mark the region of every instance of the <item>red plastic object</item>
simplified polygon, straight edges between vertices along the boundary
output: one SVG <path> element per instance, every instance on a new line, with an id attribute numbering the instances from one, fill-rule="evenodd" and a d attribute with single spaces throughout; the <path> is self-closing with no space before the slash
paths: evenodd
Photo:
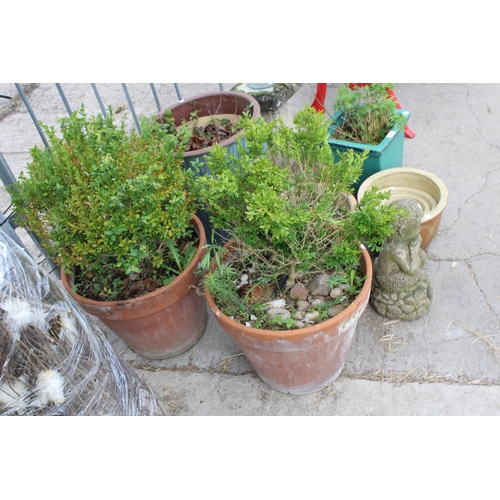
<path id="1" fill-rule="evenodd" d="M 326 95 L 327 85 L 326 83 L 317 83 L 316 94 L 313 102 L 311 106 L 312 106 L 316 111 L 325 113 L 324 103 Z"/>

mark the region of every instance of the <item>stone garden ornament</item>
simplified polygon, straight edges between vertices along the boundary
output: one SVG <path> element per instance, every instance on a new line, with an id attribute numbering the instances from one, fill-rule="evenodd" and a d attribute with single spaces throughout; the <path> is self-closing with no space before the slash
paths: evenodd
<path id="1" fill-rule="evenodd" d="M 401 320 L 414 320 L 422 317 L 429 312 L 433 299 L 433 289 L 432 284 L 428 276 L 422 269 L 426 263 L 427 257 L 421 246 L 422 239 L 420 234 L 423 211 L 416 202 L 406 199 L 400 199 L 390 204 L 406 209 L 411 215 L 405 217 L 399 217 L 396 223 L 396 232 L 384 241 L 381 252 L 375 262 L 371 301 L 373 307 L 377 313 L 390 319 Z"/>

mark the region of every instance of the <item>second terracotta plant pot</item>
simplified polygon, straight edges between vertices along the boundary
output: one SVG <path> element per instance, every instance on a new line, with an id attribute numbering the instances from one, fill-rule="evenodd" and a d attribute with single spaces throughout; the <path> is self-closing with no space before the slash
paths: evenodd
<path id="1" fill-rule="evenodd" d="M 362 267 L 366 277 L 360 294 L 346 309 L 336 316 L 319 324 L 295 330 L 282 331 L 262 330 L 240 324 L 227 316 L 218 308 L 209 292 L 205 290 L 206 299 L 218 323 L 225 332 L 235 340 L 261 379 L 272 388 L 284 393 L 297 394 L 308 394 L 324 388 L 337 378 L 344 367 L 359 318 L 367 306 L 370 294 L 372 279 L 372 264 L 367 250 L 362 246 Z"/>
<path id="2" fill-rule="evenodd" d="M 192 347 L 203 335 L 207 322 L 207 312 L 205 299 L 200 289 L 200 277 L 194 274 L 206 250 L 202 248 L 206 243 L 206 239 L 201 221 L 194 215 L 192 223 L 199 236 L 198 248 L 194 257 L 185 270 L 170 284 L 145 295 L 127 300 L 104 302 L 90 300 L 71 292 L 72 285 L 69 276 L 62 270 L 61 277 L 64 288 L 87 313 L 97 317 L 134 351 L 144 357 L 152 359 L 163 359 L 177 356 Z"/>

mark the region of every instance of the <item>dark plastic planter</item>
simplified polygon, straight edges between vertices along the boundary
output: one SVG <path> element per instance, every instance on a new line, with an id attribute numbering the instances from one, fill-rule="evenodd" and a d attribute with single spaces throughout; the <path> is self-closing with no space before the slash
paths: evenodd
<path id="1" fill-rule="evenodd" d="M 199 118 L 221 115 L 236 115 L 240 117 L 246 111 L 250 112 L 252 120 L 256 120 L 260 115 L 260 106 L 257 100 L 253 97 L 242 92 L 223 91 L 221 92 L 204 94 L 188 99 L 169 108 L 171 110 L 176 126 L 180 126 L 183 121 L 190 121 L 191 113 L 198 111 Z M 201 172 L 204 174 L 210 174 L 206 161 L 206 156 L 214 146 L 194 151 L 189 151 L 184 154 L 184 168 L 192 168 L 193 163 L 198 162 L 202 162 Z M 240 130 L 238 133 L 221 142 L 220 145 L 227 148 L 231 154 L 237 157 L 237 142 L 241 137 L 244 131 Z M 205 211 L 198 208 L 197 215 L 203 223 L 208 242 L 211 242 L 213 229 L 209 221 L 209 214 Z M 225 238 L 216 238 L 220 244 Z"/>

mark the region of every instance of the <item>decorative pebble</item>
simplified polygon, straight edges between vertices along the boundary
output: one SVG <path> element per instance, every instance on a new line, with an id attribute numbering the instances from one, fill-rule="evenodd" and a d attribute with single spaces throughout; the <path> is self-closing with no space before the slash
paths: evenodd
<path id="1" fill-rule="evenodd" d="M 338 287 L 334 287 L 330 292 L 330 294 L 329 294 L 332 299 L 335 299 L 342 295 L 343 291 L 342 288 Z"/>
<path id="2" fill-rule="evenodd" d="M 334 317 L 345 309 L 345 306 L 341 304 L 339 304 L 328 308 L 327 312 L 329 316 L 330 317 Z"/>
<path id="3" fill-rule="evenodd" d="M 296 321 L 295 323 L 295 327 L 298 328 L 303 328 L 305 325 L 306 324 L 301 321 Z"/>
<path id="4" fill-rule="evenodd" d="M 270 319 L 273 319 L 274 317 L 281 316 L 282 319 L 285 320 L 291 317 L 291 313 L 287 309 L 275 307 L 271 307 L 267 312 L 267 316 L 268 315 Z"/>
<path id="5" fill-rule="evenodd" d="M 268 308 L 284 308 L 286 305 L 286 301 L 283 299 L 277 299 L 266 303 L 265 306 Z"/>
<path id="6" fill-rule="evenodd" d="M 311 281 L 308 287 L 309 291 L 312 295 L 328 296 L 330 289 L 329 285 L 330 277 L 325 274 L 321 274 L 314 277 Z"/>
<path id="7" fill-rule="evenodd" d="M 319 299 L 314 299 L 311 303 L 311 307 L 314 307 L 320 305 L 324 303 L 324 301 L 325 300 L 317 298 Z"/>
<path id="8" fill-rule="evenodd" d="M 308 302 L 304 300 L 298 300 L 296 306 L 297 304 L 297 310 L 301 312 L 304 312 L 308 310 L 310 306 L 309 302 Z"/>
<path id="9" fill-rule="evenodd" d="M 244 275 L 241 275 L 238 281 L 238 284 L 237 289 L 239 289 L 245 286 L 246 285 L 248 285 L 248 275 L 246 274 L 242 274 Z"/>
<path id="10" fill-rule="evenodd" d="M 308 320 L 313 321 L 317 319 L 320 315 L 320 312 L 318 311 L 313 311 L 315 312 L 305 314 L 305 319 Z"/>
<path id="11" fill-rule="evenodd" d="M 299 284 L 296 284 L 291 288 L 290 293 L 290 298 L 295 298 L 303 300 L 307 299 L 307 298 L 309 294 L 308 290 L 303 285 Z"/>
<path id="12" fill-rule="evenodd" d="M 295 319 L 300 320 L 304 318 L 305 313 L 297 310 L 297 311 L 294 312 L 293 317 Z"/>

